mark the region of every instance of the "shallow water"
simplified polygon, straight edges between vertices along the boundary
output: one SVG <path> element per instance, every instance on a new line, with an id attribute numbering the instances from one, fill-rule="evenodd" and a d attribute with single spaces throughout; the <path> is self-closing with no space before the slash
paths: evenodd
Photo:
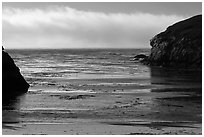
<path id="1" fill-rule="evenodd" d="M 148 54 L 149 50 L 148 49 L 144 50 L 137 50 L 133 49 L 129 50 L 114 49 L 106 50 L 102 50 L 89 49 L 91 50 L 83 49 L 71 49 L 69 50 L 14 50 L 16 51 L 10 50 L 8 51 L 15 61 L 17 65 L 21 67 L 21 71 L 25 77 L 31 77 L 29 78 L 38 77 L 50 77 L 71 78 L 89 77 L 87 76 L 96 77 L 123 77 L 134 76 L 143 72 L 148 71 L 147 67 L 136 64 L 132 61 L 133 57 L 138 53 L 143 53 Z"/>

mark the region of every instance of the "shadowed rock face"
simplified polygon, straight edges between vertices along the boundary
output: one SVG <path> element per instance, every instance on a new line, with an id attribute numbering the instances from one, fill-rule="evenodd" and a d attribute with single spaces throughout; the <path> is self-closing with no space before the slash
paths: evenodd
<path id="1" fill-rule="evenodd" d="M 9 54 L 4 51 L 4 49 L 1 50 L 3 50 L 2 53 L 2 93 L 3 91 L 2 95 L 3 101 L 7 101 L 9 99 L 15 98 L 17 96 L 27 92 L 28 88 L 29 88 L 29 84 L 28 84 L 20 73 L 20 71 L 18 67 L 15 64 L 13 60 L 9 55 Z"/>
<path id="2" fill-rule="evenodd" d="M 168 27 L 165 31 L 157 35 L 151 39 L 150 44 L 152 46 L 151 51 L 151 53 L 148 59 L 148 64 L 152 65 L 170 67 L 191 68 L 197 68 L 201 69 L 202 67 L 202 15 L 198 15 L 193 17 L 177 23 L 173 25 Z"/>

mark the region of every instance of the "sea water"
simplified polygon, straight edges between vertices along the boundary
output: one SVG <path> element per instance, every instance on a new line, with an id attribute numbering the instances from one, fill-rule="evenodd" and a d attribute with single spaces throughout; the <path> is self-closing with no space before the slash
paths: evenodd
<path id="1" fill-rule="evenodd" d="M 32 87 L 32 81 L 35 79 L 41 79 L 45 78 L 56 79 L 56 78 L 61 79 L 80 79 L 115 78 L 145 78 L 143 77 L 150 78 L 150 71 L 149 67 L 141 64 L 141 63 L 134 61 L 134 56 L 138 54 L 144 54 L 148 55 L 150 51 L 149 49 L 53 49 L 49 50 L 41 49 L 36 50 L 9 50 L 7 51 L 14 60 L 17 66 L 19 67 L 22 74 L 28 82 Z M 42 82 L 36 84 L 43 84 Z"/>

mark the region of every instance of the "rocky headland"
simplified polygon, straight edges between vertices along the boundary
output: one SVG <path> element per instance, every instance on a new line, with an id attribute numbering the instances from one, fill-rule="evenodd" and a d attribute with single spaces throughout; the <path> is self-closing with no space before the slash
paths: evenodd
<path id="1" fill-rule="evenodd" d="M 29 85 L 25 80 L 21 74 L 19 68 L 15 65 L 14 60 L 10 57 L 8 53 L 4 51 L 4 49 L 2 46 L 2 97 L 4 102 L 8 101 L 10 99 L 14 98 L 19 95 L 27 92 Z"/>
<path id="2" fill-rule="evenodd" d="M 176 68 L 200 69 L 202 69 L 202 15 L 199 15 L 192 17 L 182 21 L 176 23 L 171 26 L 168 27 L 165 31 L 160 33 L 153 37 L 150 41 L 151 48 L 151 52 L 149 56 L 149 57 L 144 58 L 143 56 L 142 62 L 149 65 L 154 66 L 158 66 Z"/>

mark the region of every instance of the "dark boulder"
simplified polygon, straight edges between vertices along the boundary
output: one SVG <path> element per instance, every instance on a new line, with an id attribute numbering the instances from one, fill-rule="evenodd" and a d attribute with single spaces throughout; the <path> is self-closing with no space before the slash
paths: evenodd
<path id="1" fill-rule="evenodd" d="M 157 35 L 150 40 L 150 45 L 152 46 L 151 51 L 151 53 L 148 59 L 148 64 L 153 65 L 159 66 L 170 67 L 192 68 L 196 68 L 201 69 L 202 67 L 202 15 L 198 15 L 179 22 L 174 24 L 175 25 L 170 26 L 163 32 Z"/>
<path id="2" fill-rule="evenodd" d="M 148 58 L 149 57 L 143 54 L 139 54 L 137 55 L 133 58 L 134 61 L 145 62 Z"/>
<path id="3" fill-rule="evenodd" d="M 29 84 L 28 84 L 20 73 L 20 71 L 18 67 L 15 64 L 13 60 L 9 55 L 9 54 L 5 52 L 3 48 L 2 49 L 2 95 L 3 101 L 7 101 L 7 100 L 15 97 L 24 93 L 26 93 L 29 87 Z"/>
<path id="4" fill-rule="evenodd" d="M 147 56 L 143 54 L 139 54 L 135 56 L 134 59 L 134 60 L 138 60 L 146 58 Z"/>

